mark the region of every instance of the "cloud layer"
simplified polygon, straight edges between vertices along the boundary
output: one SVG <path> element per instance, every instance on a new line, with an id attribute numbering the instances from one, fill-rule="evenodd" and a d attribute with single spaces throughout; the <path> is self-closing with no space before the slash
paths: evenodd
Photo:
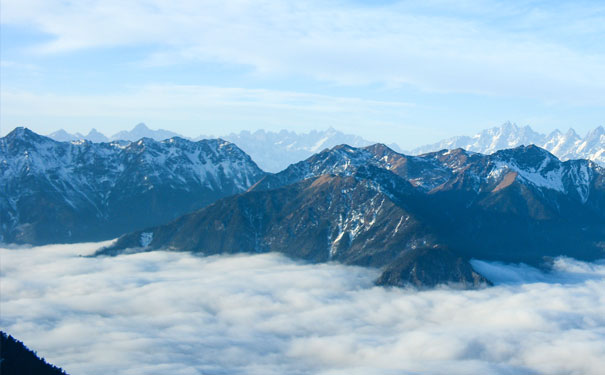
<path id="1" fill-rule="evenodd" d="M 372 286 L 377 271 L 333 264 L 305 265 L 274 254 L 226 257 L 199 257 L 183 253 L 156 252 L 128 255 L 112 258 L 86 258 L 77 255 L 91 253 L 99 244 L 49 246 L 27 249 L 0 249 L 0 294 L 2 309 L 0 328 L 17 337 L 50 361 L 74 374 L 202 374 L 413 374 L 418 373 L 451 374 L 485 373 L 504 374 L 598 374 L 605 366 L 605 264 L 585 264 L 567 259 L 558 259 L 554 272 L 547 275 L 526 267 L 477 262 L 473 265 L 501 284 L 495 287 L 477 291 L 434 290 L 421 292 Z"/>

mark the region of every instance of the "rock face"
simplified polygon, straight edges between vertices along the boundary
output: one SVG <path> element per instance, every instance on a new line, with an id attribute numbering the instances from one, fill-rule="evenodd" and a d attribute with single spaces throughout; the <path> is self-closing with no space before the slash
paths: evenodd
<path id="1" fill-rule="evenodd" d="M 521 147 L 485 155 L 459 150 L 441 151 L 418 156 L 402 155 L 378 143 L 361 149 L 343 145 L 323 151 L 276 174 L 267 175 L 243 194 L 223 199 L 165 225 L 128 234 L 99 253 L 113 255 L 132 248 L 142 251 L 161 249 L 201 252 L 205 254 L 278 251 L 293 257 L 315 262 L 337 261 L 342 263 L 383 268 L 384 272 L 377 282 L 386 285 L 402 285 L 431 286 L 443 283 L 454 283 L 467 287 L 486 285 L 488 281 L 472 269 L 468 261 L 472 258 L 511 262 L 523 262 L 539 266 L 551 257 L 565 255 L 587 260 L 602 258 L 605 254 L 605 171 L 594 163 L 586 160 L 561 161 L 546 151 L 535 146 Z"/>
<path id="2" fill-rule="evenodd" d="M 90 241 L 112 238 L 124 233 L 167 222 L 183 214 L 205 206 L 221 198 L 244 191 L 265 175 L 248 156 L 236 146 L 224 140 L 189 141 L 175 137 L 160 142 L 147 138 L 134 142 L 93 143 L 88 141 L 57 142 L 22 128 L 18 128 L 0 140 L 0 242 L 37 244 Z"/>
<path id="3" fill-rule="evenodd" d="M 589 159 L 605 167 L 605 129 L 600 126 L 591 131 L 582 139 L 573 129 L 569 129 L 565 134 L 557 130 L 547 135 L 535 132 L 529 126 L 519 127 L 508 122 L 499 127 L 487 129 L 473 136 L 460 136 L 447 139 L 434 144 L 419 147 L 411 151 L 412 154 L 421 154 L 446 149 L 462 148 L 466 150 L 488 154 L 504 149 L 533 144 L 547 150 L 562 160 L 583 159 Z"/>

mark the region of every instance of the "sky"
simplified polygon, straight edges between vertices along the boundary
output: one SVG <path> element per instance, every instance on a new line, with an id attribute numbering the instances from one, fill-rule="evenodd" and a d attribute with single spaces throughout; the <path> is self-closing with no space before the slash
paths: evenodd
<path id="1" fill-rule="evenodd" d="M 572 127 L 582 135 L 605 122 L 605 3 L 601 1 L 394 1 L 337 0 L 296 2 L 284 1 L 102 0 L 63 1 L 55 0 L 1 0 L 0 134 L 6 134 L 17 126 L 26 126 L 44 135 L 60 128 L 86 134 L 93 126 L 108 136 L 142 122 L 155 129 L 164 128 L 192 137 L 202 134 L 218 135 L 253 129 L 306 131 L 331 127 L 369 139 L 410 148 L 454 135 L 469 134 L 510 121 L 544 133 Z"/>
<path id="2" fill-rule="evenodd" d="M 0 329 L 14 336 L 47 360 L 72 374 L 101 374 L 136 375 L 164 373 L 175 374 L 295 374 L 342 375 L 388 374 L 393 375 L 431 374 L 442 375 L 492 374 L 501 375 L 567 374 L 598 375 L 605 366 L 605 263 L 585 263 L 563 258 L 555 260 L 554 271 L 545 273 L 526 266 L 475 261 L 472 266 L 496 282 L 496 286 L 478 290 L 461 290 L 445 287 L 424 291 L 373 286 L 378 270 L 334 264 L 303 264 L 276 254 L 201 257 L 193 254 L 161 251 L 97 258 L 79 256 L 90 254 L 104 244 L 74 244 L 15 249 L 0 248 L 0 297 L 2 304 Z"/>

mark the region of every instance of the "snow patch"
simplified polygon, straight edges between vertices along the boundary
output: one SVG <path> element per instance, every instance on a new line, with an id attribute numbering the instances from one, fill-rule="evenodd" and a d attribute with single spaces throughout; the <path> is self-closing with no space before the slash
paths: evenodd
<path id="1" fill-rule="evenodd" d="M 142 232 L 140 236 L 140 245 L 145 248 L 149 246 L 153 239 L 153 232 Z"/>
<path id="2" fill-rule="evenodd" d="M 554 169 L 547 171 L 543 171 L 544 163 L 538 168 L 526 170 L 521 168 L 513 163 L 499 161 L 495 163 L 493 168 L 488 175 L 489 179 L 498 178 L 502 175 L 504 171 L 513 171 L 517 172 L 519 178 L 534 185 L 535 186 L 555 190 L 561 192 L 565 192 L 565 188 L 563 182 L 563 168 L 560 166 Z"/>

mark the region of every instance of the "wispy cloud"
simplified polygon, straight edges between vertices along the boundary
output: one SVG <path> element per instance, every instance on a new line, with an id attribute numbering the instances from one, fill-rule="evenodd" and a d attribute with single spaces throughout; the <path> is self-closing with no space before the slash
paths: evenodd
<path id="1" fill-rule="evenodd" d="M 488 373 L 493 374 L 599 374 L 605 366 L 605 266 L 559 259 L 556 271 L 526 285 L 513 280 L 528 274 L 528 268 L 491 264 L 491 275 L 508 275 L 499 286 L 476 291 L 457 291 L 442 289 L 422 292 L 374 287 L 371 282 L 379 274 L 375 270 L 329 264 L 304 265 L 273 254 L 227 257 L 199 257 L 183 253 L 154 252 L 109 258 L 84 258 L 77 255 L 89 253 L 99 246 L 89 245 L 60 245 L 27 249 L 0 249 L 1 267 L 0 297 L 2 304 L 1 328 L 23 340 L 43 356 L 74 374 L 144 374 L 148 373 L 205 374 L 408 374 L 417 373 L 448 374 Z"/>
<path id="2" fill-rule="evenodd" d="M 420 5 L 409 2 L 391 2 L 378 6 L 369 6 L 354 2 L 291 2 L 273 1 L 251 2 L 243 0 L 234 2 L 194 1 L 96 1 L 74 2 L 5 0 L 3 4 L 3 23 L 32 26 L 55 38 L 35 48 L 39 53 L 55 53 L 90 48 L 141 45 L 151 46 L 154 51 L 149 57 L 154 63 L 177 63 L 185 61 L 208 61 L 248 66 L 260 75 L 289 77 L 298 76 L 345 85 L 380 84 L 390 86 L 408 85 L 430 92 L 465 93 L 533 98 L 548 102 L 602 105 L 605 91 L 605 52 L 596 41 L 602 36 L 605 13 L 602 5 L 592 1 L 575 5 L 557 4 L 545 5 L 533 2 L 512 3 L 495 1 L 464 2 L 455 6 L 448 2 L 435 1 Z"/>
<path id="3" fill-rule="evenodd" d="M 320 128 L 331 126 L 365 136 L 369 139 L 381 139 L 393 141 L 393 128 L 406 129 L 401 124 L 413 103 L 300 93 L 289 91 L 185 85 L 151 85 L 117 94 L 91 95 L 65 95 L 3 90 L 2 95 L 2 118 L 17 118 L 28 119 L 32 113 L 47 119 L 55 117 L 66 119 L 65 123 L 87 121 L 91 118 L 103 119 L 105 130 L 111 126 L 108 120 L 121 119 L 129 126 L 147 118 L 153 118 L 155 127 L 172 128 L 176 126 L 190 129 L 186 135 L 197 136 L 207 127 L 221 128 L 222 133 L 216 135 L 258 127 L 276 130 L 285 128 L 298 129 L 312 128 L 315 123 Z M 411 132 L 421 133 L 422 129 L 409 128 Z M 35 119 L 28 124 L 36 129 Z M 121 130 L 114 122 L 114 132 Z"/>

